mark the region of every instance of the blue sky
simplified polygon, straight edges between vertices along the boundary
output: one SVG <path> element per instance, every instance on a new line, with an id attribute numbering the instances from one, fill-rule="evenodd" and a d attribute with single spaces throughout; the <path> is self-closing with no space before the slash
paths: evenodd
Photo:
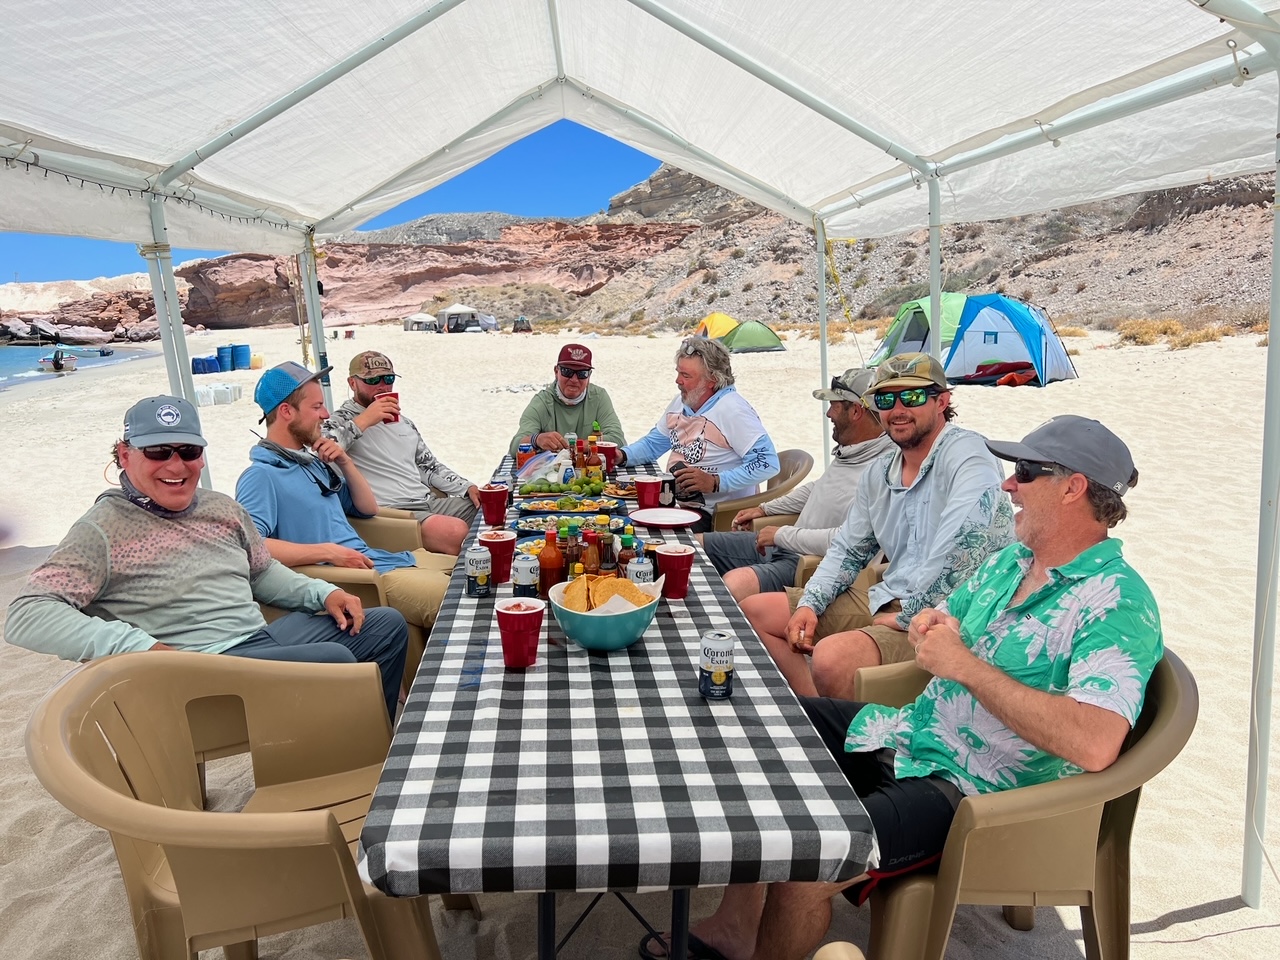
<path id="1" fill-rule="evenodd" d="M 610 197 L 649 177 L 659 166 L 658 160 L 569 121 L 560 121 L 513 144 L 464 173 L 364 224 L 363 229 L 391 226 L 432 213 L 497 211 L 532 217 L 578 217 L 605 209 Z M 145 271 L 146 267 L 133 244 L 48 235 L 0 233 L 0 282 L 96 278 Z M 228 251 L 174 250 L 174 262 L 219 255 Z"/>

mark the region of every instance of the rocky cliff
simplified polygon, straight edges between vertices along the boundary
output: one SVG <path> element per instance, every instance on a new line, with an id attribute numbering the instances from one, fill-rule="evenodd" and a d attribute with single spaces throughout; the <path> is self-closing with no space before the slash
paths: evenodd
<path id="1" fill-rule="evenodd" d="M 684 328 L 712 310 L 783 325 L 815 321 L 818 264 L 812 231 L 693 176 L 664 166 L 645 182 L 613 198 L 607 212 L 573 222 L 527 220 L 500 214 L 438 215 L 388 230 L 353 235 L 323 246 L 319 266 L 326 323 L 335 325 L 393 321 L 421 310 L 433 312 L 461 300 L 506 322 L 518 315 L 608 329 Z M 1270 176 L 1256 176 L 1113 200 L 993 223 L 945 227 L 943 248 L 947 290 L 1001 291 L 1044 306 L 1055 316 L 1087 323 L 1121 315 L 1184 315 L 1208 307 L 1236 309 L 1266 302 L 1270 282 Z M 186 323 L 228 329 L 297 321 L 297 264 L 290 258 L 239 254 L 180 267 Z M 833 318 L 890 315 L 899 303 L 928 293 L 928 234 L 919 231 L 876 240 L 834 242 L 827 268 Z M 45 305 L 26 284 L 11 297 L 0 286 L 0 306 L 20 295 L 21 310 L 0 313 L 0 337 L 19 337 L 35 318 L 75 336 L 147 337 L 155 331 L 149 291 L 125 289 Z"/>

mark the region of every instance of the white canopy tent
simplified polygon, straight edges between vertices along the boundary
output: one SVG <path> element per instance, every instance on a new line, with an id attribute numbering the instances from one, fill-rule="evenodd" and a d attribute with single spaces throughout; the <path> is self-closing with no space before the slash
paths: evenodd
<path id="1" fill-rule="evenodd" d="M 1014 215 L 1106 197 L 1276 168 L 1277 105 L 1276 69 L 1280 32 L 1272 16 L 1280 0 L 1077 0 L 1063 5 L 1021 0 L 857 0 L 363 0 L 175 0 L 161 10 L 141 0 L 44 0 L 7 9 L 3 45 L 6 79 L 0 95 L 0 229 L 136 241 L 150 266 L 173 391 L 193 395 L 168 245 L 299 254 L 315 345 L 323 350 L 313 242 L 355 226 L 467 169 L 508 144 L 561 118 L 577 121 L 816 228 L 821 253 L 826 236 L 872 236 L 930 225 L 934 296 L 940 288 L 940 224 Z M 1277 496 L 1280 486 L 1280 347 L 1272 343 L 1268 355 L 1244 900 L 1256 906 L 1260 892 L 1275 617 Z M 825 330 L 826 290 L 818 267 L 820 322 Z"/>

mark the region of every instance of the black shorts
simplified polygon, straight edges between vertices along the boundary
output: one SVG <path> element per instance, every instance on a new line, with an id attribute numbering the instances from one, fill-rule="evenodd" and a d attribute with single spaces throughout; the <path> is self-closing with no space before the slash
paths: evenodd
<path id="1" fill-rule="evenodd" d="M 864 704 L 836 699 L 800 697 L 800 701 L 828 749 L 862 801 L 874 827 L 879 853 L 879 864 L 874 874 L 891 875 L 923 866 L 940 857 L 955 811 L 963 794 L 953 785 L 937 776 L 897 779 L 893 769 L 893 752 L 887 749 L 871 752 L 849 753 L 844 747 L 849 725 Z"/>

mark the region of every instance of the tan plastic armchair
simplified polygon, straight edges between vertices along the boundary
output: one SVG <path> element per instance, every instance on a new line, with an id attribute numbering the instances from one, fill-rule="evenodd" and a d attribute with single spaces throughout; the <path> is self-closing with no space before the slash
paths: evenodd
<path id="1" fill-rule="evenodd" d="M 140 957 L 144 960 L 195 960 L 197 951 L 223 946 L 230 960 L 254 959 L 258 937 L 346 917 L 355 918 L 373 960 L 440 960 L 426 897 L 393 900 L 361 882 L 352 856 L 391 737 L 376 665 L 296 664 L 197 654 L 144 652 L 108 657 L 85 664 L 68 675 L 39 702 L 27 729 L 27 756 L 34 773 L 53 797 L 75 814 L 109 831 L 126 888 Z M 209 700 L 232 700 L 239 706 L 252 757 L 255 792 L 240 814 L 202 811 L 191 717 L 192 709 Z"/>
<path id="2" fill-rule="evenodd" d="M 762 492 L 744 497 L 725 501 L 717 504 L 714 516 L 714 529 L 721 532 L 731 530 L 733 518 L 738 511 L 784 495 L 804 481 L 813 467 L 813 457 L 804 450 L 792 449 L 779 452 L 780 469 L 778 473 L 767 482 L 766 489 Z"/>
<path id="3" fill-rule="evenodd" d="M 958 903 L 1003 905 L 1006 920 L 1017 929 L 1031 929 L 1035 905 L 1080 905 L 1087 960 L 1125 960 L 1129 955 L 1130 924 L 1129 853 L 1133 823 L 1142 786 L 1175 759 L 1195 728 L 1199 699 L 1195 681 L 1179 658 L 1167 649 L 1148 686 L 1143 711 L 1120 757 L 1106 770 L 1005 792 L 965 798 L 958 807 L 936 875 L 919 873 L 883 883 L 872 895 L 870 959 L 879 960 L 942 960 Z M 841 955 L 830 952 L 822 960 L 836 960 Z"/>

